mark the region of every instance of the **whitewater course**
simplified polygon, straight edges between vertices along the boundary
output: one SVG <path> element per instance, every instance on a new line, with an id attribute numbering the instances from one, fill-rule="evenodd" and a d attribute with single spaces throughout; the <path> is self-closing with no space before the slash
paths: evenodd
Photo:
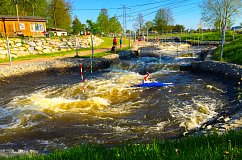
<path id="1" fill-rule="evenodd" d="M 201 134 L 216 130 L 220 132 L 240 127 L 241 123 L 240 97 L 238 89 L 240 86 L 241 67 L 236 65 L 237 69 L 232 67 L 231 71 L 237 72 L 231 76 L 229 71 L 224 74 L 204 71 L 204 68 L 217 68 L 221 70 L 230 68 L 226 65 L 216 66 L 209 60 L 210 52 L 215 46 L 191 46 L 187 44 L 173 43 L 165 43 L 158 46 L 137 47 L 135 51 L 124 51 L 102 59 L 71 59 L 65 58 L 51 62 L 36 62 L 32 64 L 23 64 L 1 68 L 0 93 L 0 150 L 1 155 L 21 154 L 26 152 L 47 153 L 57 148 L 62 149 L 84 143 L 103 144 L 110 146 L 126 143 L 146 143 L 158 139 L 176 138 L 190 134 Z M 160 82 L 173 83 L 173 86 L 157 87 L 134 87 L 141 83 L 147 71 L 151 73 L 151 80 Z M 209 53 L 204 62 L 200 62 L 202 53 Z M 83 73 L 80 69 L 80 62 L 82 65 Z M 82 73 L 85 82 L 82 81 Z M 30 70 L 35 71 L 29 74 Z"/>

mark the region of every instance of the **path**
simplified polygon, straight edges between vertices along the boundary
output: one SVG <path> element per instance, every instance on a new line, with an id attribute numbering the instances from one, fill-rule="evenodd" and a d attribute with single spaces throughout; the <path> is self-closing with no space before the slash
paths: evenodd
<path id="1" fill-rule="evenodd" d="M 67 57 L 73 57 L 77 54 L 76 53 L 73 49 L 73 53 L 62 56 L 51 57 L 47 58 L 37 58 L 29 60 L 22 60 L 14 61 L 12 62 L 12 66 L 17 65 L 29 63 L 38 62 L 45 62 L 61 59 Z M 78 54 L 79 56 L 83 56 L 92 54 L 92 50 L 87 50 L 89 51 L 79 51 Z M 109 48 L 104 48 L 100 49 L 96 49 L 94 50 L 94 54 L 97 53 L 109 51 L 112 49 Z M 0 68 L 5 67 L 6 67 L 10 66 L 10 62 L 3 62 L 5 63 L 0 63 Z"/>
<path id="2" fill-rule="evenodd" d="M 74 57 L 76 54 L 74 50 L 73 49 L 73 53 L 71 54 L 64 55 L 62 56 L 58 56 L 50 58 L 37 58 L 29 60 L 22 60 L 14 61 L 12 62 L 12 66 L 17 65 L 32 63 L 37 62 L 45 62 L 52 61 L 60 59 L 67 57 Z M 138 42 L 138 40 L 135 45 L 134 43 L 132 47 L 135 49 L 133 50 L 135 50 L 140 47 L 142 46 L 146 46 L 148 44 L 145 42 L 141 42 L 143 41 Z M 94 50 L 94 54 L 97 53 L 106 52 L 111 50 L 111 46 L 110 48 L 106 48 L 96 49 Z M 78 54 L 79 56 L 83 56 L 92 54 L 92 50 L 87 50 L 89 51 L 79 51 Z M 7 67 L 11 66 L 10 65 L 10 62 L 3 62 L 5 63 L 0 63 L 0 68 Z M 126 47 L 130 45 L 128 45 L 123 45 L 123 47 Z M 119 50 L 119 47 L 118 48 Z"/>

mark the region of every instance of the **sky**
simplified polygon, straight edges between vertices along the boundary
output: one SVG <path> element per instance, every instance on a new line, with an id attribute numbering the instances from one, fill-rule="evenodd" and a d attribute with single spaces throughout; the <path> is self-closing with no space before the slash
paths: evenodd
<path id="1" fill-rule="evenodd" d="M 161 8 L 168 8 L 172 10 L 174 20 L 174 24 L 179 24 L 184 25 L 186 29 L 197 29 L 200 21 L 201 15 L 201 9 L 199 6 L 203 0 L 68 0 L 72 2 L 73 9 L 72 16 L 77 16 L 80 21 L 85 24 L 87 19 L 92 20 L 96 22 L 98 16 L 102 8 L 107 9 L 109 18 L 115 16 L 116 16 L 123 27 L 124 19 L 124 10 L 126 13 L 126 29 L 130 30 L 134 30 L 134 25 L 137 21 L 135 20 L 138 16 L 139 13 L 143 14 L 145 22 L 149 20 L 149 21 L 153 21 L 156 13 Z"/>

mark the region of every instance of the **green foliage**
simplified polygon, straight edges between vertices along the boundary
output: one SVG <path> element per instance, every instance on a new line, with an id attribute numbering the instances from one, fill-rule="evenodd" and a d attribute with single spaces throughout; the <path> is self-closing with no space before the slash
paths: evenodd
<path id="1" fill-rule="evenodd" d="M 19 16 L 36 16 L 43 17 L 43 18 L 47 17 L 47 0 L 0 0 L 0 15 L 16 15 L 16 4 L 18 8 L 18 12 Z"/>
<path id="2" fill-rule="evenodd" d="M 240 36 L 230 43 L 225 44 L 224 46 L 223 55 L 223 61 L 224 61 L 228 62 L 242 65 L 242 53 L 241 55 L 242 49 L 242 37 Z M 214 55 L 213 56 L 213 60 L 220 60 L 220 57 L 219 52 L 220 48 L 218 47 L 216 50 Z"/>
<path id="3" fill-rule="evenodd" d="M 50 4 L 48 10 L 49 17 L 47 25 L 49 26 L 47 27 L 51 27 L 65 29 L 69 31 L 70 30 L 71 22 L 71 6 L 70 2 L 66 2 L 65 0 L 50 0 Z"/>
<path id="4" fill-rule="evenodd" d="M 177 24 L 174 26 L 170 26 L 172 31 L 174 32 L 178 32 L 178 33 L 185 30 L 185 27 L 182 25 Z"/>
<path id="5" fill-rule="evenodd" d="M 144 26 L 145 29 L 148 30 L 146 29 L 150 30 L 154 25 L 152 21 L 147 21 Z"/>
<path id="6" fill-rule="evenodd" d="M 15 6 L 13 2 L 9 0 L 0 0 L 0 7 L 1 5 L 0 10 L 0 15 L 16 15 L 16 10 Z"/>
<path id="7" fill-rule="evenodd" d="M 199 40 L 197 39 L 201 40 L 203 39 L 205 41 L 221 41 L 221 32 L 205 32 L 201 33 L 197 32 L 192 32 L 192 31 L 189 33 L 177 34 L 177 36 L 181 37 L 182 40 Z M 226 33 L 225 40 L 228 42 L 233 40 L 233 32 L 231 31 L 227 31 Z M 238 38 L 240 35 L 239 34 L 235 34 L 235 38 Z"/>
<path id="8" fill-rule="evenodd" d="M 231 26 L 232 22 L 231 20 L 235 18 L 235 16 L 239 14 L 242 6 L 242 1 L 240 0 L 229 0 L 231 1 L 219 0 L 215 1 L 211 0 L 204 0 L 204 1 L 201 5 L 201 10 L 202 20 L 207 26 L 211 26 L 222 31 L 223 30 Z"/>
<path id="9" fill-rule="evenodd" d="M 103 34 L 101 33 L 107 34 L 109 30 L 110 26 L 109 24 L 109 20 L 108 16 L 107 11 L 108 10 L 104 9 L 99 13 L 99 17 L 98 15 L 96 23 L 98 28 L 99 28 L 98 33 L 99 34 Z"/>
<path id="10" fill-rule="evenodd" d="M 168 25 L 171 25 L 172 24 L 174 20 L 172 15 L 172 11 L 170 9 L 162 8 L 158 10 L 155 16 L 154 23 L 155 27 L 154 28 L 161 33 L 162 32 L 168 31 L 167 30 Z"/>
<path id="11" fill-rule="evenodd" d="M 165 140 L 161 141 L 155 140 L 151 143 L 145 144 L 124 144 L 120 146 L 107 147 L 103 145 L 97 145 L 85 144 L 72 148 L 65 150 L 58 150 L 54 152 L 47 155 L 33 155 L 21 157 L 15 157 L 9 159 L 27 159 L 56 160 L 63 159 L 74 160 L 78 159 L 83 160 L 108 160 L 112 159 L 119 160 L 144 160 L 148 159 L 153 160 L 163 159 L 176 160 L 184 160 L 197 159 L 206 160 L 204 159 L 215 160 L 221 159 L 228 160 L 233 160 L 242 159 L 242 138 L 241 140 L 242 132 L 240 131 L 231 131 L 227 133 L 222 135 L 215 133 L 207 135 L 195 136 L 190 136 L 172 140 Z"/>
<path id="12" fill-rule="evenodd" d="M 87 21 L 87 30 L 91 32 L 92 34 L 96 34 L 100 33 L 100 29 L 99 31 L 97 24 L 91 20 L 87 20 L 86 23 Z"/>
<path id="13" fill-rule="evenodd" d="M 121 25 L 117 18 L 118 17 L 113 16 L 115 17 L 111 17 L 109 20 L 109 24 L 110 28 L 109 26 L 109 32 L 114 34 L 117 33 L 122 33 L 122 29 L 123 30 Z"/>
<path id="14" fill-rule="evenodd" d="M 84 30 L 84 25 L 82 25 L 78 18 L 75 16 L 74 20 L 72 24 L 74 25 L 72 25 L 73 33 L 73 34 L 77 35 L 81 34 L 79 33 Z"/>

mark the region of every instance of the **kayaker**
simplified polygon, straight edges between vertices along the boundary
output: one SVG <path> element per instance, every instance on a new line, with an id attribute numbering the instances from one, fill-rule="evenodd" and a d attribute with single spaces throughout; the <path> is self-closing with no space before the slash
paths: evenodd
<path id="1" fill-rule="evenodd" d="M 144 77 L 143 82 L 144 83 L 149 83 L 150 81 L 149 82 L 150 74 L 148 71 Z"/>

